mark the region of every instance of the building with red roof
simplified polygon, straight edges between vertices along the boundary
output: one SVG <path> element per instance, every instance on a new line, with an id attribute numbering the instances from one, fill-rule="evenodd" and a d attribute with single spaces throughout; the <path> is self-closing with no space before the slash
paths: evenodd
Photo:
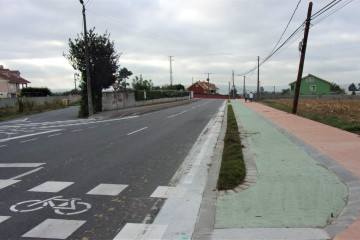
<path id="1" fill-rule="evenodd" d="M 6 69 L 1 65 L 0 66 L 0 98 L 16 98 L 20 93 L 21 88 L 26 87 L 31 82 L 25 79 L 20 76 L 20 72 L 18 70 L 14 70 Z"/>
<path id="2" fill-rule="evenodd" d="M 197 81 L 197 82 L 191 85 L 188 89 L 188 91 L 193 91 L 195 95 L 196 94 L 207 94 L 205 93 L 211 94 L 215 94 L 217 90 L 219 90 L 220 89 L 216 87 L 215 84 L 210 83 L 205 81 Z"/>

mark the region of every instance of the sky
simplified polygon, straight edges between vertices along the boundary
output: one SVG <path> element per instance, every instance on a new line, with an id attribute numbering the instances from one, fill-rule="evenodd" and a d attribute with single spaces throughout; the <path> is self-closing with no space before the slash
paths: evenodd
<path id="1" fill-rule="evenodd" d="M 198 80 L 205 81 L 209 74 L 210 82 L 226 88 L 232 80 L 232 71 L 234 71 L 234 83 L 238 90 L 242 91 L 244 77 L 240 75 L 256 67 L 258 55 L 261 62 L 271 53 L 288 23 L 289 25 L 278 45 L 279 47 L 305 21 L 310 1 L 288 0 L 84 0 L 86 8 L 86 20 L 88 29 L 95 27 L 95 31 L 99 34 L 110 33 L 110 40 L 114 42 L 117 53 L 122 53 L 118 64 L 133 72 L 132 78 L 141 74 L 144 79 L 151 79 L 155 86 L 161 86 L 170 83 L 170 55 L 172 57 L 173 84 L 182 84 L 187 87 Z M 53 91 L 75 89 L 74 76 L 75 71 L 63 55 L 69 52 L 68 42 L 83 31 L 82 6 L 78 0 L 0 0 L 0 64 L 7 68 L 20 71 L 22 77 L 30 81 L 32 87 L 47 87 Z M 344 86 L 354 83 L 360 83 L 360 0 L 343 0 L 334 7 L 313 19 L 309 34 L 303 76 L 310 73 L 328 81 Z M 300 57 L 298 46 L 303 37 L 304 29 L 303 27 L 275 54 L 260 66 L 260 86 L 270 91 L 288 88 L 288 84 L 296 80 Z M 257 86 L 257 69 L 245 76 L 246 87 Z M 333 0 L 313 0 L 312 14 L 316 13 Z M 326 16 L 342 4 L 346 4 L 340 9 L 322 20 Z M 299 5 L 290 23 L 289 20 Z"/>

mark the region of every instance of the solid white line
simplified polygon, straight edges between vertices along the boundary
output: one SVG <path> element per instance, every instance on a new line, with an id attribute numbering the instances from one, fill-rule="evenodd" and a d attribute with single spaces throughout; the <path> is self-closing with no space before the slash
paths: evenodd
<path id="1" fill-rule="evenodd" d="M 0 163 L 0 168 L 4 168 L 8 167 L 12 168 L 17 167 L 25 168 L 26 167 L 32 167 L 30 168 L 38 167 L 45 164 L 46 163 Z"/>
<path id="2" fill-rule="evenodd" d="M 35 138 L 33 139 L 25 140 L 20 142 L 20 143 L 24 143 L 37 140 L 39 138 Z"/>
<path id="3" fill-rule="evenodd" d="M 143 128 L 142 128 L 127 134 L 128 136 L 141 131 L 146 129 L 149 127 L 145 127 Z"/>
<path id="4" fill-rule="evenodd" d="M 55 132 L 62 131 L 62 129 L 59 129 L 55 130 L 51 130 L 43 132 L 36 133 L 25 135 L 9 138 L 3 139 L 0 140 L 0 142 L 6 142 L 12 140 L 23 138 L 24 138 L 37 135 L 45 134 Z"/>
<path id="5" fill-rule="evenodd" d="M 55 134 L 47 136 L 48 138 L 60 135 L 63 133 L 58 133 L 56 134 Z"/>
<path id="6" fill-rule="evenodd" d="M 38 171 L 42 169 L 44 167 L 40 167 L 36 169 L 34 169 L 32 170 L 19 175 L 8 179 L 12 180 L 15 180 L 22 177 L 33 173 Z"/>

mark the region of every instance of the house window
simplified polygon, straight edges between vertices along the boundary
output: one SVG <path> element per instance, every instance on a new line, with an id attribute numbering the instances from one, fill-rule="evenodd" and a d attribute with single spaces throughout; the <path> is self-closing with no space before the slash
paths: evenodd
<path id="1" fill-rule="evenodd" d="M 314 78 L 312 77 L 308 77 L 306 80 L 306 82 L 314 82 Z"/>
<path id="2" fill-rule="evenodd" d="M 199 87 L 199 85 L 197 84 L 195 84 L 195 87 Z"/>
<path id="3" fill-rule="evenodd" d="M 310 87 L 310 91 L 316 91 L 316 85 L 311 85 Z"/>

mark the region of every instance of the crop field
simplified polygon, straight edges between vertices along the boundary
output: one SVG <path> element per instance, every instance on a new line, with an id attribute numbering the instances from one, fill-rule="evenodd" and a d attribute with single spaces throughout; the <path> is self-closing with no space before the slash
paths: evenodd
<path id="1" fill-rule="evenodd" d="M 336 127 L 340 128 L 344 130 L 360 134 L 360 98 L 355 100 L 299 100 L 297 113 L 298 115 Z M 292 99 L 282 99 L 278 100 L 268 100 L 261 102 L 267 105 L 284 111 L 291 112 L 293 101 Z"/>

